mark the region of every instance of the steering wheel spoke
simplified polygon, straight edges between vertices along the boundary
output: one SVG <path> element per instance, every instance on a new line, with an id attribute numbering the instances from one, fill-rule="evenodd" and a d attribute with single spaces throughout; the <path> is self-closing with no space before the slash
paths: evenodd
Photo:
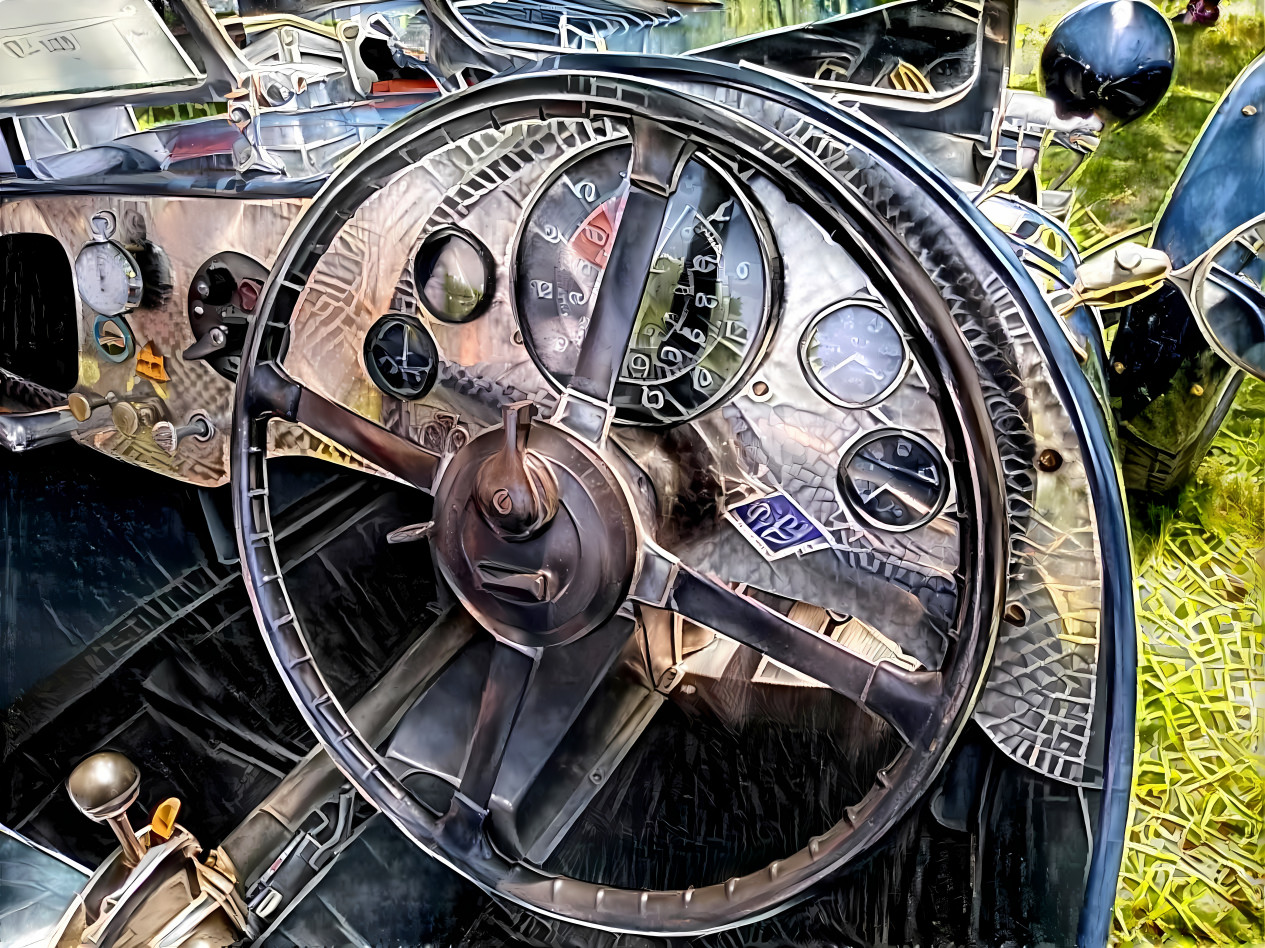
<path id="1" fill-rule="evenodd" d="M 440 457 L 404 437 L 379 426 L 363 416 L 333 401 L 292 378 L 273 361 L 257 365 L 251 380 L 250 401 L 256 413 L 269 415 L 301 424 L 396 478 L 430 494 L 433 489 Z"/>
<path id="2" fill-rule="evenodd" d="M 637 321 L 649 276 L 662 248 L 661 238 L 681 164 L 693 150 L 689 142 L 652 122 L 632 121 L 632 150 L 628 187 L 610 239 L 609 255 L 597 286 L 590 320 L 581 344 L 574 372 L 562 396 L 555 419 L 595 444 L 604 441 L 613 413 L 612 398 Z"/>
<path id="3" fill-rule="evenodd" d="M 796 623 L 781 613 L 685 565 L 652 546 L 642 570 L 666 579 L 666 585 L 646 604 L 666 607 L 695 623 L 741 643 L 795 671 L 825 685 L 890 724 L 907 743 L 914 743 L 934 715 L 941 693 L 942 678 L 939 671 L 912 671 L 887 662 L 873 662 L 830 638 Z"/>
<path id="4" fill-rule="evenodd" d="M 507 742 L 528 693 L 530 682 L 537 670 L 541 649 L 520 649 L 500 642 L 493 652 L 482 694 L 479 712 L 462 771 L 459 792 L 472 804 L 486 811 L 505 753 Z"/>

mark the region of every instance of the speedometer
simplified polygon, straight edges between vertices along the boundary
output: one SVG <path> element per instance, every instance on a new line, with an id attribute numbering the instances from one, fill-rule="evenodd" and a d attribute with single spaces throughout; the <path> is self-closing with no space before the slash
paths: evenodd
<path id="1" fill-rule="evenodd" d="M 769 329 L 772 245 L 760 215 L 737 182 L 717 165 L 699 158 L 685 162 L 668 202 L 649 270 L 644 276 L 638 310 L 611 397 L 617 419 L 627 423 L 660 424 L 684 421 L 712 407 L 739 380 L 759 352 Z M 515 296 L 524 337 L 539 365 L 562 388 L 571 382 L 615 240 L 621 239 L 620 226 L 629 186 L 630 145 L 605 146 L 577 159 L 548 181 L 525 219 L 516 255 Z"/>

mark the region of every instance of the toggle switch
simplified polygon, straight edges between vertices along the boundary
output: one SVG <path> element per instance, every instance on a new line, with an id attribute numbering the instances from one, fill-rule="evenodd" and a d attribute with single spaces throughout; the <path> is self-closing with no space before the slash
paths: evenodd
<path id="1" fill-rule="evenodd" d="M 169 455 L 174 455 L 181 440 L 187 437 L 192 437 L 197 441 L 206 442 L 215 434 L 215 427 L 209 418 L 203 413 L 196 411 L 185 425 L 178 427 L 167 421 L 161 421 L 154 425 L 152 434 L 156 444 Z"/>

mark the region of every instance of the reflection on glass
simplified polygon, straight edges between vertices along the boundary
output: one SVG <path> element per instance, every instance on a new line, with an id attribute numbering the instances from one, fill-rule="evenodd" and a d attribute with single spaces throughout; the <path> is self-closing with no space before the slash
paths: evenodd
<path id="1" fill-rule="evenodd" d="M 473 240 L 455 231 L 433 234 L 424 241 L 415 261 L 415 277 L 421 302 L 432 316 L 451 322 L 464 322 L 477 316 L 487 295 L 491 279 L 491 269 L 487 253 L 475 244 Z"/>
<path id="2" fill-rule="evenodd" d="M 948 475 L 938 450 L 924 438 L 912 432 L 878 429 L 859 439 L 846 453 L 840 464 L 839 477 L 841 493 L 854 512 L 876 526 L 892 530 L 908 530 L 926 523 L 938 514 L 948 496 Z"/>
<path id="3" fill-rule="evenodd" d="M 96 341 L 102 352 L 112 361 L 119 362 L 126 360 L 130 356 L 131 342 L 131 335 L 125 324 L 115 318 L 100 318 L 97 322 L 95 328 Z"/>
<path id="4" fill-rule="evenodd" d="M 812 386 L 832 400 L 847 407 L 864 407 L 882 400 L 903 377 L 906 361 L 906 351 L 900 331 L 885 314 L 870 305 L 850 304 L 827 313 L 812 324 L 801 343 L 802 360 Z"/>

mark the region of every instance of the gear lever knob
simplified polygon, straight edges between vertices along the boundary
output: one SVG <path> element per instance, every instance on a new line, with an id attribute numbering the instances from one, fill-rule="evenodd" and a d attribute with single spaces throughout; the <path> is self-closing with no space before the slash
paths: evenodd
<path id="1" fill-rule="evenodd" d="M 124 864 L 130 868 L 135 866 L 145 853 L 129 823 L 126 812 L 139 795 L 140 774 L 134 764 L 123 754 L 107 751 L 91 755 L 75 767 L 67 781 L 68 793 L 77 808 L 95 822 L 107 822 L 122 845 Z"/>

